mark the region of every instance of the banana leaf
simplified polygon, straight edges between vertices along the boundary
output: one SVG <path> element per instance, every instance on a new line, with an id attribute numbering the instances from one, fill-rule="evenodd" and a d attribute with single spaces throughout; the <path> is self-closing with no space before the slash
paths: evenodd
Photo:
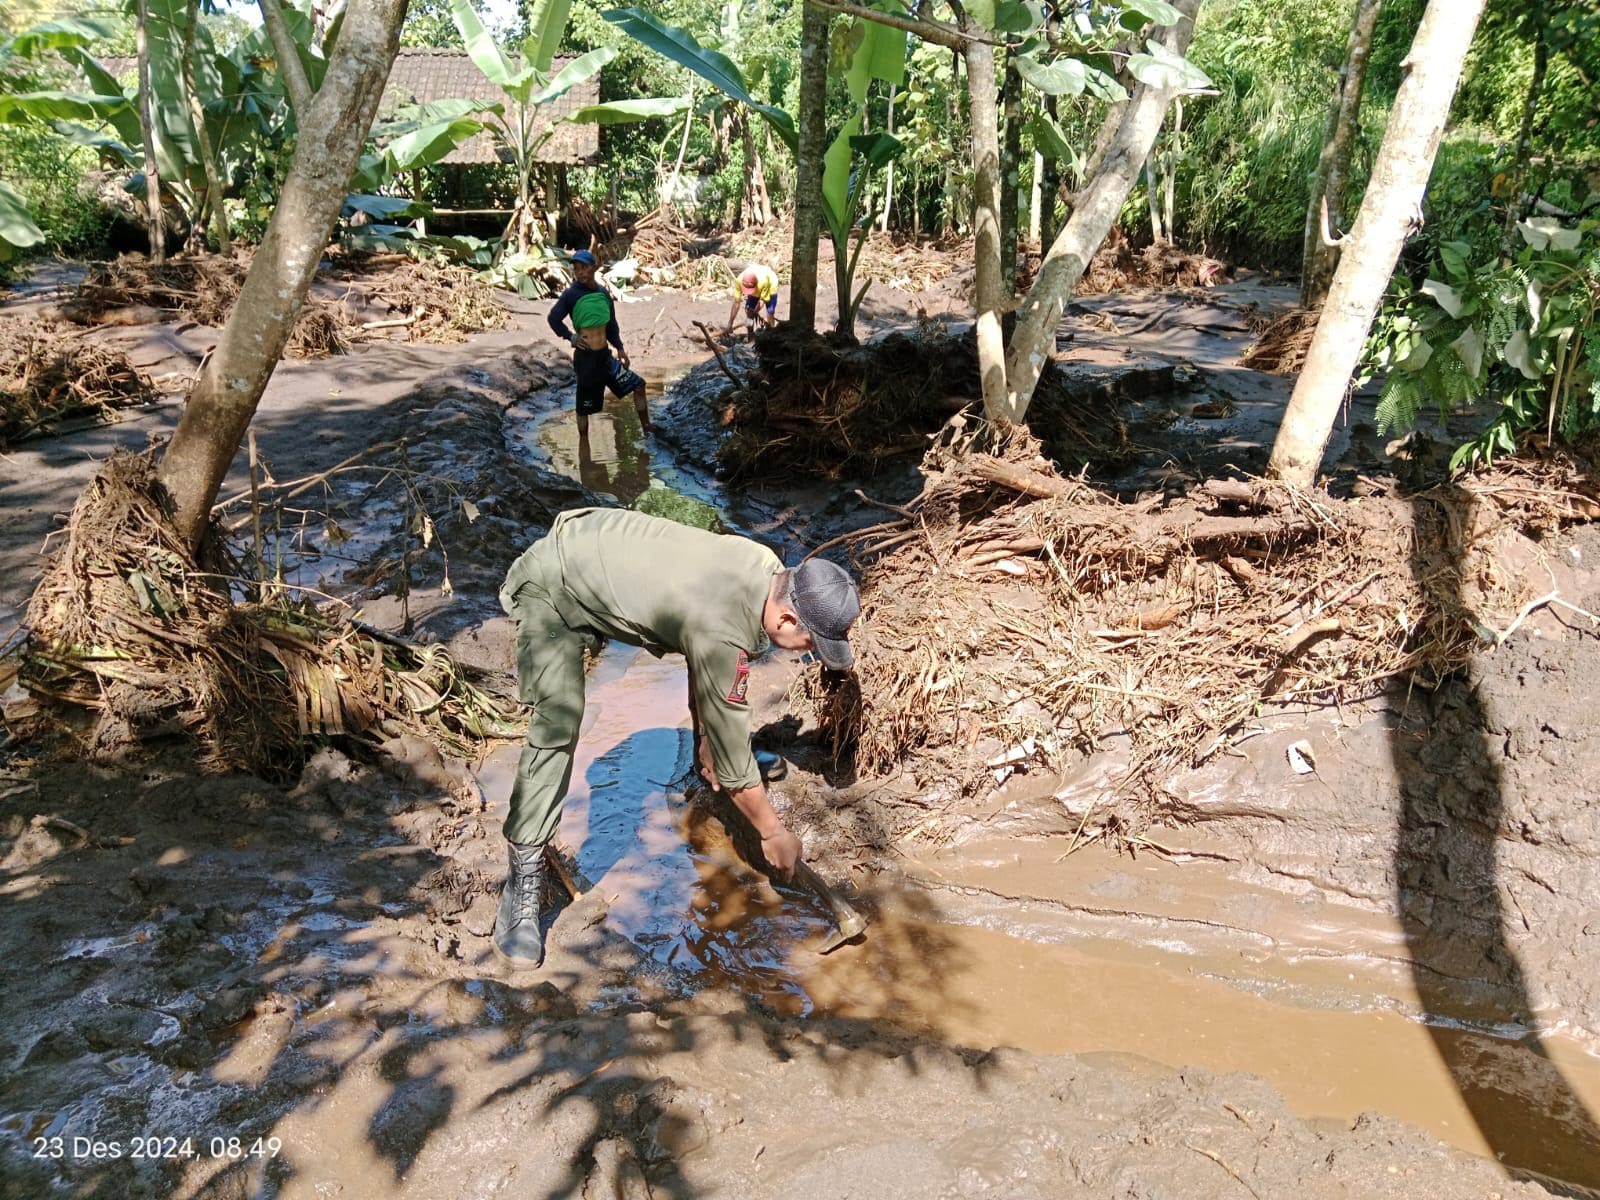
<path id="1" fill-rule="evenodd" d="M 733 99 L 753 109 L 765 119 L 792 153 L 798 150 L 798 135 L 792 116 L 785 110 L 757 101 L 749 92 L 739 68 L 726 56 L 717 51 L 704 47 L 686 30 L 666 25 L 648 12 L 636 7 L 607 10 L 602 17 L 642 44 L 693 72 Z"/>
<path id="2" fill-rule="evenodd" d="M 8 185 L 0 180 L 0 262 L 9 261 L 17 251 L 40 243 L 45 239 L 42 232 L 33 220 L 24 199 Z"/>
<path id="3" fill-rule="evenodd" d="M 664 118 L 679 116 L 687 109 L 689 101 L 686 97 L 653 97 L 609 102 L 581 107 L 567 119 L 575 123 L 607 125 L 639 122 L 660 117 Z"/>

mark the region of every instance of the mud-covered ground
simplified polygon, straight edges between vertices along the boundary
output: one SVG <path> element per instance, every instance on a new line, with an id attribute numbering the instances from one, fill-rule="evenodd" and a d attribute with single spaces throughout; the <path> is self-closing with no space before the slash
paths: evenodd
<path id="1" fill-rule="evenodd" d="M 825 877 L 847 883 L 873 922 L 864 944 L 817 956 L 829 919 L 815 900 L 769 885 L 739 860 L 708 797 L 687 792 L 682 668 L 613 646 L 598 663 L 563 833 L 587 889 L 554 919 L 545 969 L 509 977 L 487 951 L 512 746 L 461 764 L 410 738 L 358 759 L 326 747 L 291 784 L 197 775 L 176 746 L 136 764 L 46 766 L 13 742 L 0 748 L 1 1011 L 0 1194 L 24 1196 L 769 1196 L 1486 1197 L 1580 1193 L 1530 1172 L 1600 1185 L 1600 1067 L 1587 1051 L 1600 1027 L 1592 908 L 1600 843 L 1591 797 L 1600 744 L 1585 713 L 1600 667 L 1595 640 L 1543 614 L 1458 682 L 1363 709 L 1280 715 L 1222 765 L 1176 783 L 1188 804 L 1135 860 L 1087 850 L 1062 861 L 1116 749 L 1064 780 L 1017 775 L 994 794 L 955 810 L 914 769 L 891 781 L 853 781 L 828 762 L 784 700 L 796 661 L 764 663 L 756 677 L 762 737 L 794 763 L 777 792 Z M 592 453 L 579 456 L 566 403 L 571 374 L 536 305 L 515 304 L 516 325 L 459 347 L 391 346 L 279 369 L 256 423 L 259 450 L 280 481 L 306 476 L 406 434 L 412 499 L 431 508 L 438 543 L 419 553 L 391 459 L 337 475 L 300 504 L 316 513 L 277 537 L 291 580 L 360 602 L 366 618 L 501 673 L 511 665 L 511 628 L 493 600 L 504 567 L 562 506 L 592 502 L 699 504 L 787 555 L 877 518 L 851 488 L 891 501 L 916 485 L 910 464 L 872 480 L 721 488 L 712 477 L 719 374 L 692 328 L 725 320 L 727 298 L 663 293 L 637 296 L 620 313 L 634 365 L 650 378 L 660 434 L 644 442 L 624 405 L 597 419 Z M 1230 365 L 1257 314 L 1288 295 L 1251 281 L 1203 298 L 1095 297 L 1064 323 L 1060 345 L 1087 402 L 1121 406 L 1143 455 L 1113 484 L 1128 492 L 1261 464 L 1289 384 Z M 0 461 L 0 639 L 24 607 L 40 543 L 110 448 L 164 437 L 177 418 L 171 401 L 108 426 L 24 444 Z M 158 373 L 204 352 L 213 332 L 160 326 L 112 330 Z M 1600 612 L 1599 541 L 1580 530 L 1551 545 L 1573 604 Z M 1359 401 L 1332 454 L 1346 481 L 1394 470 Z M 875 328 L 961 313 L 953 295 L 880 289 Z M 1294 771 L 1287 746 L 1310 742 L 1316 770 Z"/>

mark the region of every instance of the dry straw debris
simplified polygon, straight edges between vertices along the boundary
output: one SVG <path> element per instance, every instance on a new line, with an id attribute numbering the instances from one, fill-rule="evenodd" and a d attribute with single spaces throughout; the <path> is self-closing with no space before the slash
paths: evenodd
<path id="1" fill-rule="evenodd" d="M 507 312 L 494 300 L 493 289 L 466 268 L 447 263 L 419 262 L 403 254 L 347 257 L 327 278 L 345 289 L 337 299 L 313 293 L 304 306 L 286 348 L 287 356 L 306 358 L 346 353 L 354 343 L 400 335 L 413 341 L 462 342 L 472 332 L 505 327 Z M 62 311 L 69 319 L 85 324 L 132 323 L 174 318 L 220 329 L 233 309 L 250 266 L 248 255 L 228 257 L 213 255 L 179 257 L 157 267 L 141 256 L 126 256 L 94 266 Z M 370 304 L 385 315 L 373 320 L 357 320 L 350 314 Z"/>
<path id="2" fill-rule="evenodd" d="M 457 752 L 477 740 L 518 736 L 518 709 L 475 685 L 439 648 L 405 648 L 374 639 L 333 614 L 306 603 L 239 601 L 226 563 L 197 564 L 175 530 L 148 456 L 120 453 L 112 457 L 75 506 L 62 544 L 29 603 L 21 679 L 32 694 L 55 701 L 57 711 L 85 710 L 95 717 L 76 750 L 96 759 L 116 759 L 155 736 L 187 736 L 200 744 L 207 765 L 285 779 L 297 771 L 314 739 L 340 735 L 378 739 L 408 730 L 422 732 Z"/>
<path id="3" fill-rule="evenodd" d="M 1295 375 L 1302 370 L 1320 318 L 1320 310 L 1293 309 L 1276 318 L 1260 330 L 1257 340 L 1240 359 L 1240 364 L 1248 368 L 1276 374 Z"/>
<path id="4" fill-rule="evenodd" d="M 24 317 L 0 317 L 0 450 L 46 429 L 62 420 L 85 415 L 103 417 L 114 410 L 150 402 L 155 398 L 150 381 L 133 367 L 125 354 L 65 333 L 56 322 Z"/>
<path id="5" fill-rule="evenodd" d="M 1090 753 L 1127 739 L 1127 769 L 1103 799 L 1109 830 L 1134 831 L 1160 806 L 1165 781 L 1227 749 L 1264 709 L 1289 704 L 1334 705 L 1374 696 L 1400 676 L 1429 687 L 1497 636 L 1484 614 L 1508 626 L 1529 601 L 1526 577 L 1496 572 L 1493 547 L 1525 525 L 1529 503 L 1557 522 L 1600 511 L 1591 494 L 1497 481 L 1468 481 L 1415 496 L 1340 501 L 1263 482 L 1215 481 L 1188 498 L 1125 503 L 1054 470 L 1028 432 L 972 429 L 958 416 L 927 455 L 923 493 L 891 519 L 847 537 L 865 571 L 854 679 L 806 677 L 799 684 L 835 746 L 865 777 L 894 774 L 915 750 L 919 780 L 948 780 L 967 792 L 986 791 L 1016 768 L 1064 771 Z"/>
<path id="6" fill-rule="evenodd" d="M 402 255 L 378 255 L 349 259 L 334 277 L 358 282 L 367 301 L 386 308 L 391 317 L 350 328 L 353 341 L 377 335 L 378 330 L 405 328 L 411 341 L 438 343 L 463 343 L 470 333 L 502 328 L 508 324 L 508 313 L 494 298 L 494 290 L 467 267 L 441 262 L 421 262 Z"/>

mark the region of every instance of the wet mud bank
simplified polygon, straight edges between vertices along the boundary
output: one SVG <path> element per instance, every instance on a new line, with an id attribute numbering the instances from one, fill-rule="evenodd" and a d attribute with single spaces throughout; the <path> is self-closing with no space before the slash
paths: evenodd
<path id="1" fill-rule="evenodd" d="M 835 767 L 784 698 L 799 663 L 779 654 L 752 677 L 762 738 L 790 759 L 776 802 L 804 829 L 816 865 L 870 914 L 866 941 L 822 957 L 827 911 L 798 891 L 773 887 L 738 857 L 717 804 L 689 788 L 682 664 L 612 645 L 596 663 L 562 836 L 580 871 L 582 891 L 554 915 L 544 970 L 509 976 L 488 953 L 513 745 L 466 765 L 406 739 L 365 764 L 325 750 L 288 789 L 242 777 L 206 778 L 169 759 L 126 770 L 41 767 L 13 757 L 0 777 L 0 955 L 30 969 L 8 973 L 0 1051 L 0 1192 L 96 1196 L 789 1195 L 1198 1196 L 1574 1195 L 1527 1172 L 1600 1183 L 1586 1116 L 1600 1105 L 1594 1064 L 1577 1040 L 1597 1008 L 1584 906 L 1597 836 L 1580 805 L 1598 747 L 1577 718 L 1593 689 L 1586 641 L 1515 637 L 1464 680 L 1367 710 L 1276 717 L 1217 770 L 1182 781 L 1181 819 L 1131 858 L 1071 846 L 1115 748 L 1066 780 L 1021 776 L 962 811 L 912 780 L 856 781 Z M 661 436 L 641 440 L 627 405 L 610 404 L 583 455 L 571 424 L 569 368 L 555 355 L 516 349 L 413 390 L 381 433 L 408 436 L 404 469 L 330 480 L 327 505 L 350 539 L 296 542 L 284 561 L 296 577 L 359 601 L 368 619 L 504 675 L 512 664 L 510 627 L 493 598 L 506 564 L 564 506 L 651 500 L 765 539 L 789 559 L 874 515 L 846 485 L 723 489 L 711 474 L 718 431 L 714 364 L 664 393 L 679 364 L 648 370 Z M 1316 771 L 1294 772 L 1285 746 L 1310 741 Z M 900 496 L 895 473 L 860 485 L 876 500 Z"/>

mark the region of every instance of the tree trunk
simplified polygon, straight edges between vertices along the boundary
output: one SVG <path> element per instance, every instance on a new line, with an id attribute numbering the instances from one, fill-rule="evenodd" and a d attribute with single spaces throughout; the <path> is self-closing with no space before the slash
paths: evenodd
<path id="1" fill-rule="evenodd" d="M 885 169 L 885 183 L 884 198 L 879 225 L 880 229 L 885 233 L 889 232 L 891 213 L 894 196 L 895 172 L 895 162 L 891 158 Z M 890 83 L 887 108 L 886 132 L 893 136 L 895 127 L 894 117 L 897 85 Z"/>
<path id="2" fill-rule="evenodd" d="M 1011 62 L 1011 51 L 1003 54 L 1004 74 L 1001 101 L 1004 118 L 1004 132 L 1001 151 L 1000 190 L 1000 236 L 1002 281 L 1006 299 L 1011 298 L 1015 293 L 1019 214 L 1018 206 L 1022 115 L 1022 79 Z"/>
<path id="3" fill-rule="evenodd" d="M 1144 172 L 1146 184 L 1148 217 L 1150 224 L 1152 241 L 1156 243 L 1164 242 L 1168 240 L 1163 228 L 1158 200 L 1159 192 L 1158 175 L 1154 147 L 1145 157 Z"/>
<path id="4" fill-rule="evenodd" d="M 967 70 L 971 124 L 971 150 L 974 169 L 974 238 L 977 319 L 976 332 L 982 395 L 986 414 L 992 419 L 1004 413 L 1006 390 L 1005 350 L 1002 327 L 1003 310 L 1006 294 L 1001 256 L 1001 179 L 994 46 L 976 40 L 967 42 L 964 53 Z M 983 28 L 964 22 L 969 33 L 983 37 Z"/>
<path id="5" fill-rule="evenodd" d="M 790 323 L 809 333 L 815 331 L 819 244 L 823 227 L 822 200 L 823 155 L 826 145 L 826 91 L 831 13 L 807 2 L 802 10 L 798 136 L 794 188 L 795 222 L 791 256 Z"/>
<path id="6" fill-rule="evenodd" d="M 1027 239 L 1031 243 L 1039 243 L 1040 231 L 1043 179 L 1045 159 L 1040 152 L 1034 151 L 1032 157 L 1031 181 L 1029 197 Z"/>
<path id="7" fill-rule="evenodd" d="M 1338 258 L 1338 249 L 1323 243 L 1321 205 L 1326 197 L 1329 226 L 1335 232 L 1342 228 L 1349 167 L 1359 128 L 1359 114 L 1375 25 L 1382 0 L 1357 0 L 1338 91 L 1328 115 L 1323 142 L 1311 188 L 1304 232 L 1301 304 L 1307 308 L 1318 308 L 1325 302 Z"/>
<path id="8" fill-rule="evenodd" d="M 772 218 L 763 161 L 753 123 L 741 110 L 737 117 L 739 122 L 745 160 L 745 189 L 747 193 L 750 224 L 764 226 L 770 223 Z"/>
<path id="9" fill-rule="evenodd" d="M 661 211 L 665 214 L 670 211 L 675 199 L 694 119 L 693 88 L 691 83 L 689 93 L 690 104 L 685 114 L 685 121 L 677 155 L 672 171 L 662 192 L 660 205 Z"/>
<path id="10" fill-rule="evenodd" d="M 211 505 L 287 342 L 330 237 L 396 52 L 407 0 L 351 0 L 321 87 L 299 116 L 299 132 L 290 169 L 272 219 L 218 343 L 188 399 L 176 431 L 159 467 L 159 476 L 174 501 L 179 530 L 197 547 L 207 529 Z"/>
<path id="11" fill-rule="evenodd" d="M 160 172 L 157 158 L 152 108 L 151 71 L 148 31 L 149 13 L 147 0 L 138 0 L 136 37 L 139 102 L 139 115 L 143 144 L 150 259 L 156 265 L 164 264 L 165 255 L 165 231 L 161 198 Z"/>
<path id="12" fill-rule="evenodd" d="M 1534 52 L 1534 71 L 1525 100 L 1507 194 L 1507 206 L 1503 237 L 1502 252 L 1508 259 L 1514 249 L 1516 225 L 1522 214 L 1522 195 L 1527 179 L 1531 157 L 1533 121 L 1548 69 L 1549 52 L 1548 17 L 1537 21 Z"/>
<path id="13" fill-rule="evenodd" d="M 204 109 L 195 86 L 193 64 L 199 13 L 199 0 L 189 0 L 182 55 L 182 69 L 183 83 L 200 153 L 202 166 L 206 181 L 206 202 L 219 254 L 227 255 L 232 252 L 225 209 L 220 165 L 206 125 Z"/>
<path id="14" fill-rule="evenodd" d="M 1172 137 L 1167 156 L 1166 168 L 1163 173 L 1163 194 L 1162 199 L 1163 225 L 1167 242 L 1175 241 L 1175 191 L 1176 171 L 1181 151 L 1183 100 L 1180 95 L 1172 104 Z"/>
<path id="15" fill-rule="evenodd" d="M 749 129 L 749 123 L 736 106 L 729 119 L 733 127 L 731 132 L 739 137 L 742 152 L 741 185 L 735 208 L 735 229 L 741 228 L 741 223 L 753 226 L 759 224 L 755 211 L 753 138 Z"/>
<path id="16" fill-rule="evenodd" d="M 1098 168 L 1074 200 L 1072 215 L 1051 245 L 1033 285 L 1022 304 L 1005 363 L 1005 393 L 992 410 L 985 390 L 986 415 L 1021 422 L 1050 352 L 1065 303 L 1121 209 L 1158 134 L 1168 105 L 1178 93 L 1139 85 L 1125 105 L 1112 107 L 1111 115 L 1122 114 L 1113 136 L 1099 138 Z M 1176 55 L 1187 52 L 1201 0 L 1173 0 L 1183 19 L 1163 31 L 1160 42 Z"/>
<path id="17" fill-rule="evenodd" d="M 1486 0 L 1430 0 L 1403 66 L 1405 70 L 1359 214 L 1347 238 L 1315 335 L 1274 445 L 1268 471 L 1298 487 L 1311 487 L 1373 319 L 1406 238 L 1416 219 L 1470 43 Z"/>
<path id="18" fill-rule="evenodd" d="M 952 145 L 958 145 L 961 126 L 961 111 L 960 100 L 962 85 L 962 50 L 952 50 L 952 78 L 948 108 L 948 129 Z M 941 234 L 947 236 L 956 231 L 956 207 L 954 199 L 955 157 L 946 156 L 943 183 L 940 193 L 943 199 L 944 210 Z"/>
<path id="19" fill-rule="evenodd" d="M 1046 156 L 1044 161 L 1040 191 L 1040 209 L 1037 235 L 1041 252 L 1052 243 L 1057 233 L 1056 216 L 1056 207 L 1061 185 L 1060 170 L 1055 158 Z M 1056 115 L 1057 104 L 1055 96 L 1047 96 L 1044 101 L 1046 111 L 1053 119 Z"/>

